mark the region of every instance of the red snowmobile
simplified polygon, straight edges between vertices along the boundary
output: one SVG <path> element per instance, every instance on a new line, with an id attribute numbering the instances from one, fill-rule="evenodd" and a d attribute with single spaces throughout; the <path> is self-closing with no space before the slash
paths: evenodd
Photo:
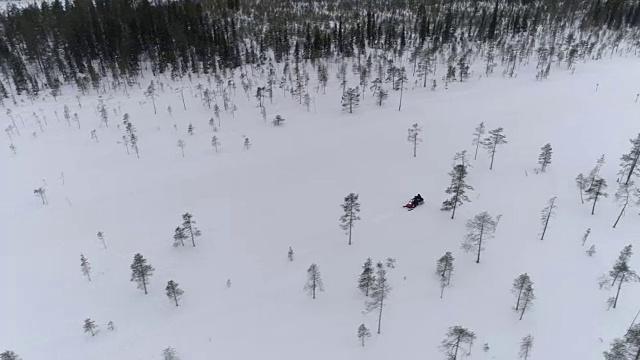
<path id="1" fill-rule="evenodd" d="M 416 208 L 418 206 L 424 204 L 424 200 L 420 194 L 417 194 L 417 195 L 413 197 L 411 201 L 410 201 L 402 207 L 409 209 L 407 210 L 412 210 Z"/>

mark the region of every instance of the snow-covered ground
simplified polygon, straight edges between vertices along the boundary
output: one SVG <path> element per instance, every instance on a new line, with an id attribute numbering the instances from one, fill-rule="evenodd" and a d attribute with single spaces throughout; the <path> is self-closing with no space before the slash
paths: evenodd
<path id="1" fill-rule="evenodd" d="M 217 135 L 222 145 L 218 154 L 211 145 L 212 130 L 207 123 L 214 113 L 200 104 L 195 86 L 206 79 L 185 80 L 186 113 L 167 79 L 158 102 L 158 115 L 142 94 L 151 78 L 142 80 L 143 89 L 130 89 L 131 98 L 118 94 L 108 100 L 110 128 L 98 128 L 97 95 L 84 96 L 82 109 L 69 89 L 57 100 L 11 107 L 22 136 L 14 137 L 17 155 L 10 153 L 8 138 L 2 140 L 0 190 L 0 282 L 4 285 L 0 301 L 0 350 L 11 349 L 26 359 L 159 359 L 165 347 L 174 346 L 183 359 L 444 359 L 438 347 L 448 327 L 461 324 L 477 334 L 470 359 L 515 359 L 520 339 L 530 333 L 535 337 L 532 359 L 600 359 L 612 338 L 623 335 L 639 308 L 640 284 L 625 285 L 617 310 L 606 311 L 609 292 L 598 289 L 598 276 L 609 270 L 624 245 L 636 244 L 640 228 L 638 209 L 629 209 L 616 230 L 611 228 L 619 209 L 612 200 L 620 155 L 629 151 L 629 140 L 640 131 L 640 103 L 634 103 L 640 78 L 637 59 L 619 59 L 581 64 L 574 74 L 556 70 L 548 81 L 538 82 L 526 71 L 516 79 L 480 78 L 432 91 L 423 88 L 404 92 L 402 112 L 397 112 L 397 92 L 380 109 L 369 95 L 352 115 L 341 112 L 339 85 L 332 75 L 326 95 L 316 94 L 310 112 L 277 89 L 274 103 L 266 105 L 269 120 L 279 113 L 287 120 L 281 128 L 263 122 L 254 98 L 248 100 L 238 84 L 235 117 L 224 112 Z M 471 147 L 473 129 L 483 120 L 489 129 L 503 126 L 509 143 L 499 148 L 492 172 L 483 149 L 470 170 L 471 202 L 462 206 L 454 219 L 440 210 L 454 153 Z M 382 335 L 375 334 L 376 314 L 363 315 L 364 298 L 355 285 L 367 256 L 378 262 L 390 257 L 397 259 L 397 268 L 388 270 L 392 290 L 383 314 Z M 481 264 L 460 249 L 467 220 L 483 210 L 502 217 L 494 239 L 487 243 Z M 603 152 L 608 160 L 601 174 L 608 180 L 611 197 L 601 202 L 592 217 L 589 204 L 582 205 L 573 179 L 580 172 L 588 172 Z M 513 279 L 525 271 L 532 277 L 537 297 L 534 307 L 519 322 L 510 290 Z M 350 247 L 338 224 L 343 198 L 351 191 L 359 194 L 363 210 L 354 230 L 354 244 Z M 173 234 L 184 212 L 191 212 L 203 234 L 196 247 L 172 248 Z M 130 281 L 130 266 L 135 252 L 141 252 L 155 268 L 147 296 Z M 440 300 L 434 261 L 450 250 L 456 258 L 452 285 Z M 119 142 L 124 130 L 116 128 L 126 111 L 138 131 L 140 159 L 128 154 Z M 314 301 L 303 291 L 308 265 L 318 263 L 326 289 Z M 552 219 L 544 241 L 539 241 L 539 213 L 551 196 L 558 196 L 557 216 Z M 534 174 L 540 147 L 549 141 L 554 149 L 553 163 L 545 174 Z M 166 281 L 175 280 L 186 293 L 177 309 L 165 296 Z M 406 138 L 409 126 L 417 122 L 424 130 L 416 159 Z M 62 114 L 64 103 L 79 115 L 82 129 L 67 126 Z M 409 213 L 400 206 L 420 191 L 427 204 Z M 356 339 L 356 329 L 364 322 L 374 335 L 363 349 Z M 82 331 L 83 321 L 90 316 L 102 329 L 94 338 Z M 82 252 L 93 266 L 91 283 L 81 274 L 79 257 Z M 45 207 L 32 190 L 44 186 L 50 203 Z M 40 108 L 49 122 L 41 134 L 32 112 L 43 118 Z M 581 248 L 581 236 L 587 227 L 593 229 L 588 243 Z M 103 230 L 108 249 L 104 249 L 95 236 Z M 186 142 L 184 159 L 176 144 L 180 138 Z M 288 246 L 295 250 L 295 262 L 287 262 Z M 592 258 L 584 253 L 593 243 L 598 251 Z M 248 136 L 253 147 L 245 151 L 242 136 Z M 189 122 L 196 126 L 194 135 L 186 134 Z M 634 256 L 632 266 L 640 269 L 640 255 Z M 109 320 L 115 322 L 115 331 L 106 330 Z M 97 128 L 98 143 L 88 135 Z M 11 122 L 3 115 L 3 129 Z M 173 117 L 165 110 L 171 104 Z"/>

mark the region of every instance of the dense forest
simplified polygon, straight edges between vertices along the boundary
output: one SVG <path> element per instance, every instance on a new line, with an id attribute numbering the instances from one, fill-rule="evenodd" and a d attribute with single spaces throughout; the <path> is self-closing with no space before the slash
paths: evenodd
<path id="1" fill-rule="evenodd" d="M 371 70 L 371 53 L 385 59 L 387 67 L 395 60 L 411 63 L 413 74 L 423 74 L 425 87 L 428 75 L 439 62 L 447 66 L 447 81 L 464 81 L 470 61 L 486 61 L 485 73 L 490 74 L 498 63 L 503 66 L 507 75 L 512 76 L 517 66 L 535 56 L 540 78 L 548 76 L 552 63 L 571 68 L 575 61 L 613 55 L 616 51 L 635 51 L 639 44 L 640 0 L 595 0 L 565 1 L 547 0 L 519 1 L 507 0 L 485 1 L 452 0 L 446 3 L 424 0 L 339 0 L 316 1 L 304 0 L 179 0 L 175 1 L 121 0 L 56 0 L 22 6 L 11 5 L 0 14 L 0 95 L 5 98 L 13 94 L 26 94 L 34 97 L 43 90 L 57 91 L 62 84 L 71 84 L 82 90 L 126 87 L 134 83 L 147 69 L 155 75 L 168 73 L 174 79 L 241 68 L 242 73 L 270 70 L 274 63 L 312 62 L 350 58 Z"/>

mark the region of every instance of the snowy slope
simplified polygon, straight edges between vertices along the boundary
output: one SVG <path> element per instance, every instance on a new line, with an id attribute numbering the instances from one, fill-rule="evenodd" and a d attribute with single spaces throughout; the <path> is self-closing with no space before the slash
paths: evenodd
<path id="1" fill-rule="evenodd" d="M 638 309 L 639 284 L 625 286 L 618 309 L 606 311 L 607 291 L 598 290 L 597 277 L 609 270 L 623 245 L 636 243 L 640 228 L 637 209 L 630 209 L 616 230 L 611 228 L 618 211 L 611 198 L 602 201 L 593 217 L 588 204 L 582 205 L 573 178 L 580 172 L 588 172 L 603 152 L 608 159 L 603 171 L 613 197 L 619 156 L 629 149 L 628 139 L 640 132 L 640 103 L 634 103 L 640 77 L 636 59 L 617 59 L 581 65 L 574 75 L 558 72 L 548 81 L 535 82 L 531 72 L 516 79 L 478 78 L 432 92 L 423 88 L 404 92 L 402 113 L 397 111 L 397 92 L 379 109 L 369 95 L 352 115 L 340 112 L 340 90 L 333 76 L 326 94 L 313 94 L 316 103 L 309 112 L 279 91 L 267 110 L 269 119 L 280 113 L 287 121 L 279 128 L 263 122 L 253 98 L 249 103 L 239 86 L 235 100 L 239 109 L 235 116 L 224 113 L 218 135 L 223 147 L 217 155 L 209 143 L 213 132 L 207 124 L 213 112 L 200 104 L 195 87 L 198 81 L 186 82 L 187 113 L 165 78 L 156 116 L 142 93 L 150 78 L 128 96 L 116 93 L 107 103 L 122 110 L 116 117 L 110 109 L 110 128 L 99 128 L 95 95 L 84 97 L 80 109 L 70 89 L 60 99 L 12 107 L 22 135 L 14 139 L 17 156 L 8 151 L 9 139 L 2 139 L 0 190 L 0 278 L 5 290 L 0 300 L 0 349 L 13 349 L 25 359 L 159 359 L 163 348 L 174 346 L 183 359 L 389 359 L 440 359 L 438 346 L 449 326 L 464 325 L 479 336 L 469 359 L 515 359 L 520 338 L 530 333 L 535 337 L 533 359 L 599 359 L 613 337 L 621 336 Z M 493 171 L 483 150 L 470 171 L 471 201 L 460 208 L 455 220 L 440 210 L 454 152 L 471 148 L 472 129 L 483 120 L 489 129 L 503 126 L 509 143 L 498 149 Z M 397 267 L 388 271 L 393 290 L 383 314 L 382 335 L 375 334 L 376 314 L 362 315 L 364 299 L 355 286 L 365 258 L 397 258 Z M 494 239 L 487 243 L 481 264 L 460 250 L 466 220 L 482 211 L 503 215 Z M 514 302 L 510 289 L 513 278 L 527 271 L 536 285 L 537 301 L 521 322 L 511 308 Z M 352 247 L 338 226 L 341 199 L 350 192 L 360 193 L 362 220 L 356 224 Z M 173 232 L 184 212 L 191 212 L 203 233 L 196 247 L 172 248 Z M 131 260 L 140 251 L 156 269 L 147 296 L 129 281 Z M 440 300 L 434 260 L 451 250 L 456 258 L 452 285 Z M 116 128 L 126 111 L 138 130 L 141 159 L 128 155 L 119 140 L 124 132 Z M 313 301 L 303 290 L 309 264 L 319 265 L 326 290 Z M 543 242 L 539 240 L 539 212 L 551 196 L 558 196 L 558 211 Z M 540 147 L 549 141 L 554 147 L 553 162 L 546 174 L 533 174 Z M 165 283 L 173 278 L 186 292 L 178 309 L 164 295 Z M 406 138 L 407 127 L 417 122 L 424 128 L 416 159 Z M 356 328 L 363 322 L 375 333 L 364 350 L 356 340 Z M 412 213 L 401 210 L 401 205 L 419 191 L 427 203 Z M 62 116 L 64 103 L 79 114 L 82 128 L 68 127 Z M 82 323 L 88 316 L 97 321 L 102 331 L 94 338 L 82 332 Z M 79 253 L 88 257 L 93 269 L 92 283 L 81 275 Z M 46 187 L 50 205 L 44 207 L 32 191 L 41 185 Z M 45 113 L 48 124 L 41 134 L 31 113 Z M 588 226 L 593 232 L 585 248 L 580 246 L 580 237 Z M 105 232 L 107 251 L 96 239 L 97 230 Z M 289 245 L 295 250 L 295 262 L 289 263 L 285 256 Z M 186 142 L 185 159 L 176 145 L 179 138 Z M 584 252 L 593 243 L 598 251 L 591 259 Z M 253 147 L 243 150 L 243 136 L 249 137 Z M 98 143 L 89 138 L 90 129 L 97 129 Z M 195 125 L 195 135 L 187 135 L 187 124 Z M 105 326 L 111 319 L 117 328 L 111 333 Z M 640 256 L 633 257 L 632 266 L 640 269 Z M 482 343 L 489 343 L 490 352 L 481 351 Z M 171 104 L 173 117 L 165 110 Z"/>

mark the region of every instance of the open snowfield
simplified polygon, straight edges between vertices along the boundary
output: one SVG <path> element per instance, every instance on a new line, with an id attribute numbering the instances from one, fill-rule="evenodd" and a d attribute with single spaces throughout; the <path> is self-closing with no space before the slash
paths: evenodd
<path id="1" fill-rule="evenodd" d="M 108 101 L 110 127 L 99 127 L 95 90 L 78 104 L 70 88 L 58 99 L 15 107 L 7 101 L 22 135 L 14 138 L 17 156 L 9 150 L 9 138 L 1 139 L 0 176 L 0 283 L 4 284 L 0 304 L 0 350 L 12 349 L 25 359 L 160 359 L 163 349 L 172 345 L 183 359 L 405 359 L 442 359 L 438 346 L 450 326 L 463 325 L 478 336 L 469 359 L 516 359 L 520 338 L 531 333 L 535 339 L 532 359 L 600 359 L 612 338 L 622 336 L 639 309 L 640 284 L 625 284 L 617 309 L 607 311 L 608 291 L 598 289 L 598 277 L 610 269 L 623 246 L 637 243 L 640 225 L 637 207 L 629 209 L 616 229 L 611 229 L 619 210 L 613 200 L 620 156 L 631 148 L 628 140 L 640 132 L 640 103 L 634 103 L 640 82 L 638 59 L 618 59 L 580 64 L 574 74 L 556 69 L 548 80 L 535 82 L 533 69 L 522 71 L 517 79 L 506 80 L 497 75 L 437 89 L 405 90 L 402 111 L 397 110 L 398 93 L 392 92 L 383 108 L 376 106 L 369 90 L 354 115 L 341 112 L 339 87 L 333 68 L 326 95 L 312 93 L 315 100 L 310 112 L 277 89 L 273 105 L 266 101 L 269 121 L 278 113 L 287 120 L 280 128 L 264 122 L 253 98 L 249 102 L 238 82 L 235 117 L 223 112 L 217 134 L 222 146 L 218 154 L 211 145 L 213 112 L 200 104 L 195 86 L 205 78 L 184 81 L 187 112 L 167 79 L 157 101 L 158 115 L 142 94 L 151 78 L 130 90 L 131 98 L 116 93 Z M 488 128 L 504 127 L 509 144 L 499 147 L 492 172 L 486 151 L 481 149 L 468 178 L 471 202 L 460 207 L 455 219 L 440 210 L 454 153 L 467 148 L 473 154 L 472 131 L 483 120 Z M 378 262 L 390 257 L 397 259 L 396 269 L 389 269 L 389 283 L 393 288 L 383 314 L 381 335 L 376 335 L 377 314 L 363 315 L 364 299 L 355 283 L 367 256 Z M 487 243 L 480 264 L 460 249 L 466 221 L 485 209 L 495 216 L 503 213 L 494 238 Z M 609 183 L 610 197 L 600 202 L 593 217 L 590 204 L 582 204 L 573 179 L 580 172 L 588 172 L 603 152 L 608 160 L 601 174 Z M 510 291 L 513 279 L 526 271 L 532 278 L 538 299 L 520 322 L 512 307 L 516 301 Z M 343 199 L 350 191 L 360 194 L 362 220 L 356 223 L 351 247 L 338 225 Z M 173 233 L 185 212 L 192 213 L 203 235 L 194 247 L 172 248 Z M 130 281 L 130 266 L 135 252 L 141 252 L 155 268 L 147 296 Z M 441 300 L 434 262 L 447 251 L 454 252 L 456 271 Z M 121 141 L 123 113 L 129 113 L 139 137 L 140 159 L 127 154 Z M 313 301 L 303 289 L 310 263 L 318 263 L 326 289 Z M 539 213 L 551 196 L 558 196 L 557 216 L 551 220 L 544 242 L 539 240 Z M 553 162 L 545 174 L 534 174 L 540 147 L 549 141 L 554 149 Z M 164 295 L 167 280 L 175 280 L 186 293 L 178 308 Z M 424 130 L 416 159 L 407 138 L 407 128 L 417 122 Z M 426 199 L 425 205 L 409 213 L 400 207 L 418 192 Z M 356 329 L 364 322 L 374 334 L 363 349 L 356 338 Z M 85 317 L 97 321 L 100 331 L 94 338 L 81 330 Z M 63 104 L 79 115 L 81 130 L 63 119 Z M 93 269 L 91 283 L 80 272 L 80 253 L 87 257 Z M 32 115 L 41 109 L 48 120 L 42 134 Z M 50 203 L 45 207 L 32 190 L 44 186 Z M 583 248 L 581 237 L 588 226 L 593 232 Z M 108 250 L 96 238 L 97 231 L 104 231 Z M 176 144 L 180 138 L 186 142 L 184 159 Z M 640 269 L 640 255 L 633 256 L 631 268 Z M 591 258 L 584 253 L 594 243 L 598 252 Z M 253 146 L 245 151 L 242 136 L 248 136 Z M 289 245 L 295 252 L 295 261 L 286 260 Z M 189 122 L 195 126 L 194 136 L 186 134 Z M 106 330 L 109 320 L 115 322 L 115 331 Z M 97 128 L 98 143 L 88 135 Z M 3 130 L 11 122 L 2 115 Z"/>

